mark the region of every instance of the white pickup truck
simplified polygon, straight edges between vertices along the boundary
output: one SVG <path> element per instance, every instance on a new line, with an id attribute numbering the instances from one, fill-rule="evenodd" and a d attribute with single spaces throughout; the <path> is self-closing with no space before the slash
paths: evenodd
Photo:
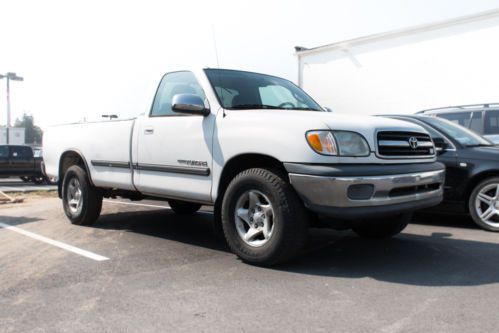
<path id="1" fill-rule="evenodd" d="M 44 134 L 44 165 L 47 176 L 59 178 L 59 195 L 62 199 L 65 213 L 73 224 L 93 224 L 100 215 L 103 197 L 119 196 L 136 200 L 151 198 L 167 200 L 174 212 L 181 214 L 195 213 L 203 205 L 214 205 L 215 220 L 221 227 L 231 250 L 246 262 L 259 265 L 273 265 L 292 258 L 305 243 L 309 224 L 328 220 L 332 226 L 350 227 L 362 237 L 388 237 L 399 233 L 409 222 L 412 211 L 438 204 L 442 199 L 445 172 L 443 165 L 435 161 L 435 149 L 430 137 L 423 128 L 406 122 L 375 117 L 328 113 L 303 91 L 291 82 L 274 76 L 224 69 L 202 69 L 168 73 L 161 79 L 150 112 L 135 119 L 84 123 L 51 127 Z"/>

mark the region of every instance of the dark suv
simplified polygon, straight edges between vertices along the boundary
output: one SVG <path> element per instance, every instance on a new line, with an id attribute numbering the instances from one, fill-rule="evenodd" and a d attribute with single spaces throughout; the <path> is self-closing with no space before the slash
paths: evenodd
<path id="1" fill-rule="evenodd" d="M 490 103 L 488 104 L 465 105 L 459 106 L 455 106 L 440 108 L 425 110 L 418 112 L 427 115 L 437 116 L 449 120 L 474 131 L 482 135 L 494 143 L 499 144 L 499 103 Z"/>
<path id="2" fill-rule="evenodd" d="M 386 117 L 407 121 L 421 126 L 429 132 L 434 143 L 438 154 L 437 160 L 446 165 L 446 175 L 444 191 L 444 203 L 435 210 L 439 211 L 448 211 L 460 214 L 464 211 L 470 214 L 476 224 L 486 230 L 499 232 L 499 147 L 483 137 L 453 122 L 437 117 L 422 115 L 391 115 Z"/>
<path id="3" fill-rule="evenodd" d="M 36 154 L 39 156 L 35 156 L 32 148 L 28 146 L 14 145 L 0 145 L 0 177 L 5 178 L 14 176 L 19 177 L 24 181 L 30 181 L 39 184 L 48 182 L 42 171 L 42 159 L 41 154 Z"/>

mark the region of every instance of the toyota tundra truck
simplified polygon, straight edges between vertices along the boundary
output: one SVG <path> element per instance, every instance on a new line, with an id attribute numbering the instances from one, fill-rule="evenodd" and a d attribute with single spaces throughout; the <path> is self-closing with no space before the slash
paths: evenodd
<path id="1" fill-rule="evenodd" d="M 417 125 L 393 119 L 355 115 L 344 115 L 328 112 L 292 82 L 275 76 L 235 70 L 205 68 L 167 73 L 160 82 L 150 110 L 134 119 L 79 123 L 48 128 L 44 136 L 45 174 L 57 178 L 64 211 L 70 221 L 78 225 L 90 225 L 100 217 L 103 198 L 120 197 L 136 200 L 151 198 L 167 201 L 174 212 L 180 214 L 193 214 L 204 205 L 214 206 L 214 221 L 221 229 L 231 250 L 245 262 L 257 265 L 271 266 L 293 258 L 306 242 L 309 225 L 326 220 L 330 226 L 350 227 L 360 236 L 375 238 L 389 237 L 401 232 L 410 220 L 413 211 L 441 203 L 445 173 L 443 164 L 436 162 L 434 144 L 426 131 Z"/>

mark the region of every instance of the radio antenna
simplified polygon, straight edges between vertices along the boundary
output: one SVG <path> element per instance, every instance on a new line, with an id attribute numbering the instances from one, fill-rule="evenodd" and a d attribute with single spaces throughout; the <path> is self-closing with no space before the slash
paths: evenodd
<path id="1" fill-rule="evenodd" d="M 220 66 L 219 61 L 218 51 L 216 39 L 215 25 L 213 23 L 212 26 L 212 33 L 214 46 L 215 54 L 217 65 L 217 69 L 220 70 Z M 222 103 L 223 104 L 224 99 L 223 94 L 224 87 L 220 86 L 220 91 Z M 223 105 L 221 105 L 223 112 L 223 117 L 225 118 L 226 115 L 224 106 Z M 219 84 L 221 85 L 221 80 L 220 71 L 218 74 Z"/>
<path id="2" fill-rule="evenodd" d="M 216 59 L 217 64 L 217 68 L 220 69 L 218 53 L 217 43 L 216 40 L 215 26 L 216 25 L 212 24 L 212 31 L 214 47 Z"/>

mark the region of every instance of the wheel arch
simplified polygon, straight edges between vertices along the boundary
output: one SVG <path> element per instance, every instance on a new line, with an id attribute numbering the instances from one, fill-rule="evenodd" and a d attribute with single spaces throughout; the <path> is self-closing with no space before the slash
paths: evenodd
<path id="1" fill-rule="evenodd" d="M 253 168 L 266 168 L 276 170 L 280 172 L 287 177 L 287 173 L 282 162 L 273 156 L 259 153 L 244 153 L 232 157 L 225 163 L 220 176 L 218 180 L 216 189 L 214 189 L 214 193 L 216 193 L 215 204 L 215 222 L 217 226 L 221 226 L 220 220 L 221 216 L 221 203 L 224 194 L 231 180 L 239 173 L 245 170 Z"/>
<path id="2" fill-rule="evenodd" d="M 269 155 L 256 153 L 246 153 L 244 154 L 236 155 L 226 162 L 222 170 L 222 172 L 218 182 L 217 193 L 217 200 L 222 196 L 230 182 L 237 174 L 245 170 L 253 168 L 264 168 L 273 169 L 281 172 L 287 176 L 287 173 L 283 163 L 275 157 Z"/>
<path id="3" fill-rule="evenodd" d="M 464 195 L 464 201 L 465 199 L 464 205 L 467 212 L 469 211 L 468 206 L 469 199 L 474 189 L 479 183 L 488 178 L 495 177 L 499 177 L 499 169 L 495 169 L 493 170 L 489 170 L 483 171 L 472 176 L 465 188 Z"/>
<path id="4" fill-rule="evenodd" d="M 83 155 L 79 150 L 75 149 L 69 149 L 64 152 L 61 157 L 59 161 L 58 176 L 59 181 L 58 182 L 58 192 L 59 198 L 62 198 L 62 186 L 65 174 L 67 169 L 73 165 L 77 165 L 83 168 L 87 173 L 89 180 L 90 184 L 94 185 L 92 179 L 88 166 L 87 162 Z"/>

